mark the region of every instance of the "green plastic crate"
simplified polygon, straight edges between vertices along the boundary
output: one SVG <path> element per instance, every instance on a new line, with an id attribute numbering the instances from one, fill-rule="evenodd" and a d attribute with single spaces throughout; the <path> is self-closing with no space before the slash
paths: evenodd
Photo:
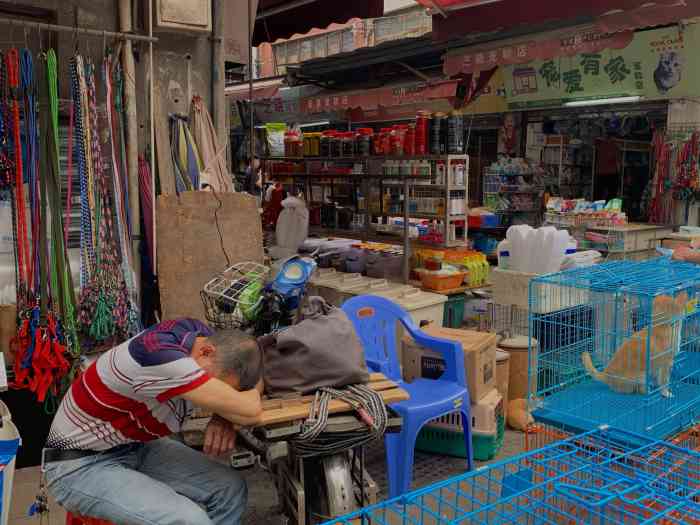
<path id="1" fill-rule="evenodd" d="M 448 301 L 444 304 L 443 325 L 444 327 L 457 329 L 462 327 L 464 316 L 466 295 L 462 294 L 456 294 L 458 295 L 449 296 Z"/>
<path id="2" fill-rule="evenodd" d="M 416 443 L 416 448 L 421 451 L 457 457 L 466 458 L 466 452 L 463 433 L 437 427 L 425 426 L 420 430 Z M 503 444 L 505 429 L 505 417 L 501 415 L 497 421 L 497 433 L 493 435 L 472 434 L 473 456 L 475 460 L 484 461 L 493 459 L 497 454 Z"/>

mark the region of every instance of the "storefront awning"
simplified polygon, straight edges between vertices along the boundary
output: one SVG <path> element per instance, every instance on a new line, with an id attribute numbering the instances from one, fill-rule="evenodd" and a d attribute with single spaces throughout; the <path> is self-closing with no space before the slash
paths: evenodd
<path id="1" fill-rule="evenodd" d="M 557 2 L 550 0 L 499 0 L 495 1 L 441 0 L 417 0 L 422 6 L 432 3 L 437 7 L 443 6 L 443 13 L 433 14 L 433 37 L 437 40 L 456 39 L 475 34 L 502 31 L 524 26 L 540 26 L 544 24 L 558 22 L 568 22 L 572 25 L 591 24 L 604 14 L 614 11 L 630 12 L 652 3 L 660 11 L 680 4 L 679 0 L 658 0 L 650 2 L 642 0 L 566 0 Z M 690 11 L 699 2 L 692 0 L 683 0 Z M 626 29 L 633 29 L 641 26 L 632 24 Z M 648 26 L 649 21 L 645 20 L 643 25 Z M 673 8 L 677 17 L 677 8 Z M 669 22 L 662 22 L 657 25 Z"/>
<path id="2" fill-rule="evenodd" d="M 389 107 L 426 102 L 437 99 L 450 99 L 456 97 L 459 81 L 455 80 L 417 83 L 385 87 L 361 91 L 341 93 L 335 92 L 325 92 L 315 96 L 306 98 L 301 101 L 301 110 L 306 113 L 319 113 L 330 111 L 360 108 L 364 110 L 374 110 L 380 107 Z"/>
<path id="3" fill-rule="evenodd" d="M 253 95 L 252 97 L 253 101 L 273 98 L 284 84 L 282 78 L 269 81 L 261 81 L 253 83 Z M 229 101 L 247 101 L 251 99 L 250 94 L 250 87 L 248 83 L 225 87 L 225 95 Z"/>
<path id="4" fill-rule="evenodd" d="M 296 33 L 303 34 L 314 28 L 324 28 L 333 23 L 343 23 L 352 18 L 375 18 L 383 15 L 383 0 L 353 0 L 349 2 L 343 2 L 336 0 L 259 0 L 252 45 L 257 46 L 264 42 L 272 42 L 281 38 L 288 38 Z"/>
<path id="5" fill-rule="evenodd" d="M 633 38 L 635 29 L 639 29 L 667 25 L 700 15 L 700 2 L 691 3 L 686 0 L 667 0 L 662 2 L 649 3 L 627 10 L 613 10 L 599 17 L 591 23 L 538 35 L 528 39 L 524 38 L 467 47 L 450 52 L 445 56 L 444 71 L 446 75 L 451 76 L 487 70 L 494 67 L 528 63 L 534 60 L 547 60 L 559 57 L 567 57 L 587 53 L 599 53 L 604 50 L 623 49 L 629 45 Z"/>

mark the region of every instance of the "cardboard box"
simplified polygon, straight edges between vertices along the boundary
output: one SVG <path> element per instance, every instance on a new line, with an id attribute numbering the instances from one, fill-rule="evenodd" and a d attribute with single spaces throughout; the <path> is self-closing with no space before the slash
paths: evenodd
<path id="1" fill-rule="evenodd" d="M 436 337 L 453 340 L 461 343 L 464 352 L 465 368 L 471 402 L 476 403 L 490 392 L 496 386 L 496 346 L 497 338 L 495 334 L 456 329 L 444 328 L 432 324 L 422 329 L 426 334 Z M 406 381 L 410 382 L 418 378 L 438 379 L 444 371 L 444 361 L 440 354 L 420 347 L 409 337 L 403 337 L 403 376 Z"/>

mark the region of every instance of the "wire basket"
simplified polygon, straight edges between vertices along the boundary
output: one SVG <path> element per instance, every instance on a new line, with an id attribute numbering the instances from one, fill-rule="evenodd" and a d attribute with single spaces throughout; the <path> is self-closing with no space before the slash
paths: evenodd
<path id="1" fill-rule="evenodd" d="M 201 296 L 205 309 L 205 315 L 209 323 L 218 328 L 238 328 L 251 323 L 255 320 L 262 304 L 263 290 L 270 268 L 261 264 L 252 262 L 243 262 L 231 266 L 205 284 Z"/>
<path id="2" fill-rule="evenodd" d="M 349 525 L 353 523 L 431 525 L 579 524 L 612 525 L 635 524 L 700 524 L 700 509 L 697 500 L 700 477 L 700 454 L 667 443 L 636 436 L 640 443 L 629 447 L 630 435 L 622 431 L 603 427 L 435 484 L 329 522 L 335 525 Z"/>

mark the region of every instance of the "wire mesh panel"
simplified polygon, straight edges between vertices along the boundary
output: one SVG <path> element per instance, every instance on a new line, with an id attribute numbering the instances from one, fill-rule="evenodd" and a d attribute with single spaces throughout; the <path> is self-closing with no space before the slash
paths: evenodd
<path id="1" fill-rule="evenodd" d="M 609 428 L 601 428 L 471 472 L 382 503 L 328 523 L 342 525 L 365 523 L 376 525 L 408 524 L 423 525 L 580 524 L 700 524 L 700 507 L 696 502 L 700 485 L 700 454 L 667 443 L 642 438 L 638 446 L 630 446 L 630 434 Z"/>
<path id="2" fill-rule="evenodd" d="M 660 258 L 640 262 L 620 261 L 543 276 L 532 280 L 530 285 L 529 334 L 539 342 L 539 350 L 531 347 L 531 362 L 536 362 L 536 385 L 530 385 L 531 405 L 535 418 L 558 426 L 584 430 L 607 424 L 656 438 L 665 438 L 691 424 L 700 411 L 700 354 L 698 350 L 700 319 L 697 307 L 700 266 Z"/>
<path id="3" fill-rule="evenodd" d="M 479 330 L 487 332 L 496 333 L 507 337 L 524 336 L 528 336 L 528 313 L 526 309 L 513 305 L 506 305 L 493 302 L 487 303 L 485 312 L 479 314 Z"/>

